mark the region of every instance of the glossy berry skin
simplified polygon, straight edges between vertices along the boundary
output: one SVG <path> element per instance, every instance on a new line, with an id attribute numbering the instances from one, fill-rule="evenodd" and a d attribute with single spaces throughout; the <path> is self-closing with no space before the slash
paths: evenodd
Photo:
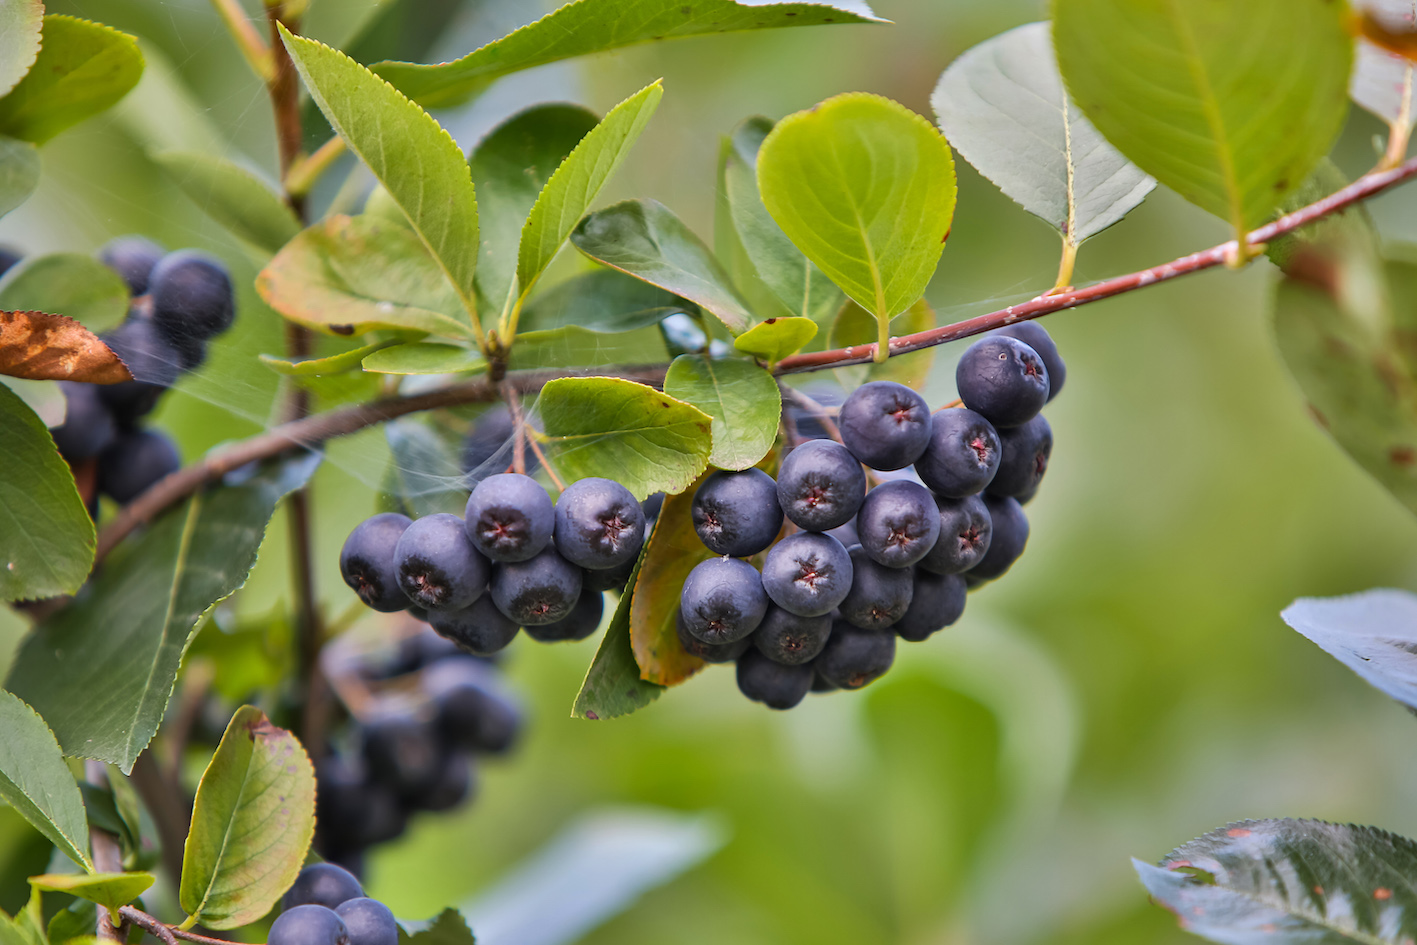
<path id="1" fill-rule="evenodd" d="M 799 532 L 775 544 L 769 551 L 763 567 L 762 581 L 768 597 L 780 607 L 799 616 L 812 617 L 828 614 L 842 602 L 850 591 L 853 575 L 851 558 L 840 542 L 830 536 L 811 532 Z"/>
<path id="2" fill-rule="evenodd" d="M 862 463 L 877 470 L 895 470 L 911 465 L 922 455 L 928 443 L 931 425 L 930 410 L 920 394 L 896 382 L 875 381 L 863 385 L 852 392 L 841 407 L 837 421 L 843 444 Z"/>
<path id="3" fill-rule="evenodd" d="M 1001 433 L 1002 457 L 999 470 L 987 490 L 989 494 L 1011 496 L 1031 495 L 1041 482 L 1046 471 L 1053 446 L 1053 435 L 1047 420 L 1040 414 L 1021 426 L 1006 429 Z"/>
<path id="4" fill-rule="evenodd" d="M 362 726 L 363 752 L 371 777 L 389 787 L 402 799 L 414 798 L 429 791 L 436 783 L 441 773 L 443 750 L 434 727 L 409 711 L 399 708 L 387 708 L 372 717 Z"/>
<path id="5" fill-rule="evenodd" d="M 555 623 L 538 626 L 527 626 L 526 631 L 527 635 L 540 642 L 578 641 L 588 638 L 599 628 L 604 612 L 604 596 L 602 592 L 584 590 L 568 615 Z"/>
<path id="6" fill-rule="evenodd" d="M 841 619 L 861 629 L 882 630 L 890 628 L 906 611 L 910 604 L 913 590 L 912 570 L 883 566 L 866 554 L 861 545 L 848 549 L 854 571 L 851 589 L 839 606 Z"/>
<path id="7" fill-rule="evenodd" d="M 595 570 L 616 568 L 637 557 L 644 543 L 644 513 L 640 504 L 625 487 L 609 479 L 589 477 L 574 482 L 563 491 L 555 506 L 555 543 L 558 551 L 567 561 L 584 568 Z"/>
<path id="8" fill-rule="evenodd" d="M 166 250 L 158 244 L 142 236 L 130 235 L 116 238 L 105 244 L 97 253 L 98 260 L 119 275 L 127 286 L 131 295 L 136 297 L 147 293 L 150 275 L 153 269 L 166 254 Z"/>
<path id="9" fill-rule="evenodd" d="M 1021 425 L 1036 416 L 1048 398 L 1050 386 L 1046 365 L 1036 351 L 1023 342 L 1006 335 L 990 335 L 974 343 L 961 358 L 956 369 L 956 387 L 964 405 L 980 414 L 998 429 Z"/>
<path id="10" fill-rule="evenodd" d="M 685 625 L 682 610 L 676 613 L 676 632 L 681 645 L 686 652 L 709 663 L 717 664 L 734 662 L 753 645 L 754 634 L 726 644 L 715 644 L 707 643 L 689 633 Z"/>
<path id="11" fill-rule="evenodd" d="M 361 884 L 352 873 L 334 864 L 316 863 L 303 867 L 294 882 L 282 899 L 282 910 L 287 911 L 297 906 L 311 904 L 333 909 L 346 901 L 365 896 Z"/>
<path id="12" fill-rule="evenodd" d="M 799 665 L 808 663 L 818 655 L 826 643 L 831 631 L 832 619 L 829 615 L 814 617 L 800 617 L 774 605 L 769 608 L 762 622 L 751 638 L 753 644 L 759 652 L 775 662 L 785 665 Z"/>
<path id="13" fill-rule="evenodd" d="M 794 524 L 808 531 L 825 531 L 844 525 L 856 515 L 866 495 L 866 479 L 859 463 L 846 448 L 832 440 L 812 440 L 793 449 L 781 464 L 777 480 L 778 496 L 781 509 Z"/>
<path id="14" fill-rule="evenodd" d="M 799 704 L 811 688 L 815 673 L 810 665 L 787 665 L 772 661 L 756 650 L 750 649 L 737 660 L 736 673 L 738 687 L 743 694 L 755 702 L 760 702 L 773 709 L 784 710 L 792 708 Z"/>
<path id="15" fill-rule="evenodd" d="M 583 589 L 589 591 L 620 591 L 624 589 L 632 573 L 637 562 L 636 557 L 615 568 L 600 570 L 583 570 Z M 647 535 L 649 530 L 649 523 L 647 523 Z"/>
<path id="16" fill-rule="evenodd" d="M 1011 497 L 998 497 L 985 495 L 984 501 L 991 517 L 992 533 L 989 548 L 982 560 L 968 572 L 971 578 L 982 580 L 994 579 L 1005 573 L 1023 552 L 1029 535 L 1029 523 L 1019 503 Z"/>
<path id="17" fill-rule="evenodd" d="M 742 558 L 749 557 L 762 551 L 772 543 L 781 528 L 784 516 L 779 502 L 777 484 L 771 476 L 759 469 L 753 468 L 737 472 L 719 471 L 709 476 L 696 492 L 692 501 L 691 514 L 695 530 L 705 545 L 716 554 Z"/>
<path id="18" fill-rule="evenodd" d="M 1048 401 L 1054 399 L 1062 389 L 1066 378 L 1066 367 L 1053 340 L 1045 328 L 1035 321 L 1026 321 L 998 329 L 996 334 L 1012 336 L 1033 348 L 1042 359 L 1047 369 L 1050 387 Z"/>
<path id="19" fill-rule="evenodd" d="M 428 616 L 429 625 L 441 636 L 457 644 L 461 648 L 476 655 L 489 655 L 503 649 L 512 642 L 519 631 L 519 625 L 500 612 L 488 595 L 484 594 L 467 607 L 453 611 L 429 611 Z"/>
<path id="20" fill-rule="evenodd" d="M 940 535 L 931 551 L 917 564 L 920 569 L 938 574 L 954 574 L 966 572 L 977 565 L 988 551 L 992 535 L 992 521 L 984 499 L 978 495 L 955 499 L 937 496 L 935 500 L 941 523 Z"/>
<path id="21" fill-rule="evenodd" d="M 934 497 L 924 486 L 909 480 L 897 480 L 879 485 L 868 494 L 856 519 L 857 531 L 863 552 L 875 562 L 890 568 L 907 568 L 923 558 L 935 545 L 940 532 L 941 520 Z"/>
<path id="22" fill-rule="evenodd" d="M 98 455 L 98 489 L 121 504 L 127 504 L 160 480 L 179 469 L 181 464 L 176 447 L 168 437 L 156 430 L 146 429 L 120 435 Z"/>
<path id="23" fill-rule="evenodd" d="M 977 412 L 963 407 L 942 409 L 933 415 L 929 446 L 914 467 L 924 484 L 937 494 L 956 498 L 979 493 L 994 479 L 1002 457 L 1000 435 L 992 424 Z"/>
<path id="24" fill-rule="evenodd" d="M 49 430 L 61 455 L 72 463 L 82 462 L 96 455 L 113 442 L 118 432 L 111 415 L 101 402 L 96 385 L 74 382 L 59 382 L 66 401 L 66 415 L 63 424 Z"/>
<path id="25" fill-rule="evenodd" d="M 746 637 L 756 629 L 766 613 L 768 601 L 759 572 L 750 564 L 740 559 L 722 557 L 709 559 L 695 566 L 684 581 L 681 596 L 681 611 L 686 631 L 709 644 L 729 644 Z"/>
<path id="26" fill-rule="evenodd" d="M 183 359 L 181 353 L 157 330 L 150 319 L 129 317 L 118 326 L 99 336 L 128 368 L 134 379 L 116 384 L 99 386 L 99 398 L 121 426 L 131 426 L 155 407 L 159 398 L 176 380 L 180 373 Z"/>
<path id="27" fill-rule="evenodd" d="M 528 560 L 541 552 L 551 542 L 555 525 L 555 507 L 549 495 L 536 481 L 528 476 L 513 473 L 492 475 L 481 481 L 472 491 L 465 509 L 465 525 L 468 538 L 483 555 L 495 562 L 510 563 Z"/>
<path id="28" fill-rule="evenodd" d="M 154 322 L 168 337 L 207 340 L 230 329 L 235 317 L 235 300 L 231 281 L 225 266 L 216 258 L 194 250 L 181 250 L 164 256 L 151 271 L 148 289 L 152 301 Z"/>
<path id="29" fill-rule="evenodd" d="M 570 613 L 582 592 L 582 570 L 559 555 L 554 547 L 548 547 L 530 561 L 499 565 L 494 570 L 491 583 L 492 600 L 503 614 L 523 627 L 547 625 L 562 619 Z"/>
<path id="30" fill-rule="evenodd" d="M 270 929 L 267 937 L 268 945 L 349 945 L 349 933 L 343 921 L 334 910 L 322 905 L 308 904 L 291 907 L 277 917 Z"/>
<path id="31" fill-rule="evenodd" d="M 426 670 L 421 679 L 422 689 L 430 696 L 435 708 L 435 725 L 440 737 L 448 744 L 470 751 L 498 754 L 506 753 L 518 741 L 523 723 L 523 713 L 520 705 L 503 683 L 497 673 L 484 661 L 468 656 L 455 656 L 440 661 Z"/>
<path id="32" fill-rule="evenodd" d="M 904 640 L 915 642 L 923 641 L 935 632 L 958 621 L 965 607 L 967 588 L 963 577 L 956 574 L 939 575 L 917 569 L 915 573 L 911 605 L 894 626 L 895 632 Z"/>
<path id="33" fill-rule="evenodd" d="M 818 675 L 838 688 L 852 690 L 861 688 L 883 675 L 893 663 L 897 637 L 894 632 L 860 629 L 844 621 L 836 621 L 827 644 L 822 653 L 812 665 Z"/>
<path id="34" fill-rule="evenodd" d="M 404 532 L 395 547 L 394 558 L 399 585 L 410 602 L 430 610 L 459 610 L 470 605 L 486 590 L 490 575 L 490 564 L 468 541 L 462 517 L 448 513 L 438 513 L 415 520 Z"/>
<path id="35" fill-rule="evenodd" d="M 350 945 L 398 945 L 398 928 L 392 912 L 381 902 L 370 898 L 362 897 L 345 901 L 334 910 L 347 927 Z"/>
<path id="36" fill-rule="evenodd" d="M 403 533 L 412 523 L 408 517 L 397 513 L 381 513 L 361 522 L 347 537 L 340 554 L 340 571 L 347 585 L 353 589 L 365 605 L 379 612 L 395 612 L 408 608 L 409 602 L 399 586 L 397 569 L 395 565 L 395 549 Z"/>

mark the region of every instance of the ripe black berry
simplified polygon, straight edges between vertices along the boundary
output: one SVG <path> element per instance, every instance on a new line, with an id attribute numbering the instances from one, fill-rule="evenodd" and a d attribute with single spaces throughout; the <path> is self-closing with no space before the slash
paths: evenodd
<path id="1" fill-rule="evenodd" d="M 1066 376 L 1066 366 L 1057 349 L 1056 345 L 1047 331 L 1035 321 L 1025 321 L 999 329 L 996 333 L 1013 337 L 1033 348 L 1042 359 L 1047 369 L 1049 380 L 1049 401 L 1056 397 L 1063 387 Z"/>
<path id="2" fill-rule="evenodd" d="M 1014 498 L 985 495 L 984 501 L 991 517 L 992 534 L 988 550 L 982 560 L 968 572 L 971 578 L 987 580 L 1002 576 L 1023 552 L 1029 535 L 1029 523 L 1019 503 Z"/>
<path id="3" fill-rule="evenodd" d="M 756 650 L 750 649 L 737 660 L 736 673 L 737 683 L 741 692 L 751 700 L 765 704 L 770 708 L 781 710 L 789 709 L 800 703 L 810 689 L 815 673 L 810 665 L 788 665 L 771 660 Z"/>
<path id="4" fill-rule="evenodd" d="M 940 535 L 932 549 L 918 564 L 921 569 L 938 574 L 952 574 L 965 572 L 976 566 L 988 550 L 992 534 L 992 522 L 983 498 L 977 495 L 956 499 L 937 496 L 936 501 L 941 523 Z"/>
<path id="5" fill-rule="evenodd" d="M 465 650 L 478 655 L 488 655 L 501 650 L 511 643 L 519 631 L 519 625 L 502 614 L 491 600 L 489 595 L 484 594 L 467 607 L 452 611 L 429 611 L 428 616 L 429 625 L 441 636 L 452 641 Z"/>
<path id="6" fill-rule="evenodd" d="M 772 604 L 752 639 L 753 644 L 763 655 L 776 662 L 786 665 L 798 665 L 810 662 L 821 652 L 831 632 L 832 618 L 828 615 L 813 617 L 800 617 Z"/>
<path id="7" fill-rule="evenodd" d="M 990 335 L 974 343 L 961 358 L 956 369 L 956 386 L 964 405 L 982 415 L 998 429 L 1020 425 L 1035 416 L 1047 400 L 1050 388 L 1047 368 L 1038 353 L 1022 341 L 1005 335 Z"/>
<path id="8" fill-rule="evenodd" d="M 992 495 L 1017 496 L 1034 493 L 1046 472 L 1053 444 L 1052 430 L 1046 419 L 1040 414 L 1021 426 L 1006 429 L 1000 433 L 1002 448 L 999 470 L 987 490 Z"/>
<path id="9" fill-rule="evenodd" d="M 382 903 L 373 899 L 362 897 L 345 901 L 334 910 L 347 927 L 350 945 L 398 945 L 398 927 L 392 912 Z M 463 769 L 468 768 L 464 762 Z"/>
<path id="10" fill-rule="evenodd" d="M 388 786 L 403 799 L 419 796 L 432 788 L 441 774 L 443 750 L 434 727 L 410 712 L 388 706 L 366 721 L 362 728 L 363 752 L 372 778 Z"/>
<path id="11" fill-rule="evenodd" d="M 464 441 L 461 459 L 462 471 L 475 482 L 485 477 L 490 473 L 500 473 L 510 465 L 512 454 L 511 442 L 515 432 L 515 424 L 509 408 L 504 404 L 498 404 L 488 408 L 474 421 Z M 534 473 L 539 466 L 535 456 L 529 452 L 524 457 L 526 473 Z"/>
<path id="12" fill-rule="evenodd" d="M 490 564 L 468 541 L 462 517 L 449 513 L 438 513 L 421 518 L 409 525 L 399 539 L 394 552 L 394 561 L 400 587 L 411 603 L 431 610 L 460 610 L 475 601 L 488 587 Z"/>
<path id="13" fill-rule="evenodd" d="M 97 257 L 99 261 L 117 273 L 124 281 L 133 297 L 147 294 L 150 275 L 153 269 L 166 253 L 160 245 L 141 236 L 131 235 L 116 238 L 104 245 L 98 252 Z"/>
<path id="14" fill-rule="evenodd" d="M 337 865 L 326 863 L 315 863 L 304 867 L 282 899 L 282 909 L 287 911 L 297 906 L 313 904 L 333 909 L 346 901 L 364 896 L 362 886 L 353 874 Z"/>
<path id="15" fill-rule="evenodd" d="M 777 483 L 765 472 L 756 468 L 737 472 L 719 471 L 708 477 L 694 495 L 691 512 L 695 529 L 704 544 L 716 554 L 742 558 L 754 555 L 768 547 L 776 537 L 783 523 L 783 514 L 778 497 Z"/>
<path id="16" fill-rule="evenodd" d="M 865 475 L 859 463 L 846 448 L 831 440 L 812 440 L 793 449 L 781 464 L 777 482 L 779 503 L 785 515 L 801 528 L 811 531 L 824 531 L 841 526 L 850 521 L 860 508 L 866 492 Z"/>
<path id="17" fill-rule="evenodd" d="M 461 751 L 445 749 L 439 756 L 439 766 L 436 778 L 423 790 L 402 799 L 409 809 L 438 812 L 450 810 L 462 804 L 474 793 L 475 784 L 473 760 Z"/>
<path id="18" fill-rule="evenodd" d="M 800 616 L 815 617 L 829 613 L 840 604 L 850 590 L 853 574 L 851 558 L 840 542 L 829 536 L 812 532 L 799 532 L 775 544 L 769 551 L 763 567 L 762 582 L 766 593 L 778 606 Z"/>
<path id="19" fill-rule="evenodd" d="M 623 564 L 614 568 L 601 570 L 583 570 L 583 589 L 589 591 L 623 591 L 632 573 L 637 562 L 637 557 L 628 560 Z M 648 541 L 649 524 L 647 523 L 646 540 Z"/>
<path id="20" fill-rule="evenodd" d="M 66 400 L 66 413 L 64 422 L 59 426 L 51 428 L 50 432 L 61 455 L 72 463 L 81 462 L 96 455 L 111 443 L 117 434 L 116 427 L 110 414 L 101 401 L 96 386 L 87 383 L 59 382 Z"/>
<path id="21" fill-rule="evenodd" d="M 838 421 L 843 443 L 860 462 L 874 469 L 883 470 L 901 469 L 914 463 L 924 451 L 929 439 L 931 421 L 929 407 L 919 394 L 899 383 L 888 381 L 875 381 L 863 385 L 852 392 L 840 409 Z"/>
<path id="22" fill-rule="evenodd" d="M 555 506 L 546 491 L 530 477 L 518 474 L 497 474 L 484 479 L 473 489 L 466 506 L 465 517 L 467 537 L 482 554 L 496 562 L 516 562 L 528 560 L 541 552 L 551 541 L 556 521 Z"/>
<path id="23" fill-rule="evenodd" d="M 458 656 L 441 660 L 423 673 L 422 686 L 434 703 L 436 726 L 440 736 L 448 743 L 466 750 L 498 754 L 507 752 L 516 742 L 522 726 L 522 709 L 487 662 L 466 656 Z"/>
<path id="24" fill-rule="evenodd" d="M 121 426 L 130 426 L 153 409 L 161 395 L 175 382 L 181 370 L 182 355 L 155 327 L 150 319 L 130 317 L 112 330 L 99 336 L 105 343 L 127 366 L 134 380 L 99 387 L 99 397 Z"/>
<path id="25" fill-rule="evenodd" d="M 858 544 L 849 550 L 853 568 L 852 586 L 839 608 L 841 618 L 853 625 L 864 629 L 883 630 L 892 626 L 906 611 L 910 604 L 913 586 L 912 570 L 884 566 L 872 559 Z"/>
<path id="26" fill-rule="evenodd" d="M 913 642 L 922 641 L 935 632 L 956 622 L 964 610 L 967 588 L 962 576 L 955 574 L 938 574 L 916 570 L 911 605 L 896 623 L 894 628 L 901 638 Z"/>
<path id="27" fill-rule="evenodd" d="M 751 635 L 729 643 L 721 644 L 707 643 L 694 636 L 686 629 L 682 609 L 676 613 L 676 632 L 682 647 L 688 653 L 709 663 L 727 663 L 736 661 L 751 645 L 756 635 Z"/>
<path id="28" fill-rule="evenodd" d="M 499 565 L 494 569 L 491 582 L 492 600 L 503 614 L 523 627 L 538 626 L 556 622 L 569 614 L 582 593 L 582 571 L 564 558 L 552 547 L 548 547 L 530 561 Z"/>
<path id="29" fill-rule="evenodd" d="M 207 340 L 227 330 L 235 318 L 235 305 L 232 283 L 225 267 L 219 260 L 194 250 L 180 250 L 163 257 L 151 271 L 148 290 L 153 303 L 153 321 L 168 338 Z"/>
<path id="30" fill-rule="evenodd" d="M 726 644 L 745 638 L 755 630 L 767 612 L 768 600 L 760 575 L 752 565 L 740 559 L 723 557 L 710 559 L 695 566 L 684 581 L 681 597 L 681 611 L 687 631 L 707 643 Z"/>
<path id="31" fill-rule="evenodd" d="M 984 417 L 970 409 L 959 407 L 943 409 L 933 415 L 930 441 L 925 452 L 915 464 L 916 472 L 924 483 L 937 494 L 954 497 L 976 494 L 985 488 L 995 476 L 1001 459 L 1000 435 Z"/>
<path id="32" fill-rule="evenodd" d="M 883 675 L 894 662 L 897 634 L 888 630 L 863 630 L 843 621 L 836 621 L 832 633 L 822 653 L 812 665 L 817 673 L 828 682 L 842 689 L 859 689 Z"/>
<path id="33" fill-rule="evenodd" d="M 164 477 L 178 470 L 181 464 L 176 447 L 168 437 L 156 430 L 146 429 L 121 434 L 98 455 L 98 489 L 121 504 L 127 504 Z"/>
<path id="34" fill-rule="evenodd" d="M 923 558 L 934 546 L 940 533 L 940 515 L 934 498 L 924 486 L 909 480 L 898 480 L 880 484 L 868 494 L 855 521 L 861 547 L 874 562 L 890 568 L 906 568 Z"/>
<path id="35" fill-rule="evenodd" d="M 349 934 L 344 922 L 333 910 L 322 905 L 307 904 L 292 907 L 276 918 L 267 935 L 268 945 L 349 945 Z"/>
<path id="36" fill-rule="evenodd" d="M 602 592 L 584 590 L 568 615 L 560 620 L 549 624 L 537 626 L 527 626 L 526 631 L 527 635 L 540 642 L 577 641 L 587 638 L 597 630 L 602 620 L 604 609 L 604 596 Z"/>
<path id="37" fill-rule="evenodd" d="M 395 558 L 395 549 L 400 538 L 412 521 L 406 516 L 395 513 L 381 513 L 363 521 L 350 533 L 343 546 L 340 557 L 341 573 L 347 585 L 353 589 L 365 605 L 379 612 L 393 612 L 405 609 L 409 602 L 399 586 Z"/>
<path id="38" fill-rule="evenodd" d="M 555 544 L 560 554 L 572 563 L 587 569 L 611 569 L 635 559 L 644 544 L 644 514 L 641 505 L 625 487 L 609 479 L 590 477 L 575 482 L 566 488 L 555 505 Z"/>

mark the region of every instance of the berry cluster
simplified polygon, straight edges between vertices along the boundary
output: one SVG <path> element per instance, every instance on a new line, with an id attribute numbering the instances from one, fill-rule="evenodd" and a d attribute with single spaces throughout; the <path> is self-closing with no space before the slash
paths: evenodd
<path id="1" fill-rule="evenodd" d="M 472 491 L 463 517 L 447 513 L 428 515 L 415 521 L 399 513 L 382 513 L 360 523 L 345 541 L 340 560 L 342 576 L 367 606 L 382 612 L 409 610 L 441 634 L 474 654 L 490 654 L 507 646 L 522 627 L 537 641 L 583 640 L 598 627 L 604 610 L 604 591 L 624 588 L 646 537 L 646 514 L 640 503 L 620 484 L 604 478 L 586 478 L 569 485 L 556 503 L 532 477 L 508 472 L 483 479 Z"/>
<path id="2" fill-rule="evenodd" d="M 100 337 L 128 367 L 134 379 L 120 384 L 101 386 L 72 382 L 62 382 L 67 405 L 65 421 L 50 431 L 61 454 L 73 465 L 96 458 L 97 490 L 124 505 L 180 466 L 176 445 L 160 431 L 140 427 L 140 420 L 153 410 L 162 394 L 176 381 L 180 373 L 196 369 L 205 359 L 207 341 L 230 328 L 236 312 L 230 275 L 219 261 L 192 249 L 169 253 L 148 239 L 132 236 L 116 239 L 100 250 L 99 259 L 122 277 L 133 297 L 125 321 Z"/>
<path id="3" fill-rule="evenodd" d="M 446 811 L 460 805 L 475 793 L 476 755 L 505 755 L 517 741 L 522 725 L 522 711 L 491 662 L 462 652 L 452 643 L 426 630 L 401 640 L 395 660 L 381 664 L 364 659 L 358 667 L 364 683 L 380 687 L 341 739 L 350 750 L 326 756 L 317 763 L 317 826 L 315 845 L 324 857 L 359 871 L 365 849 L 401 836 L 412 813 Z"/>
<path id="4" fill-rule="evenodd" d="M 394 915 L 382 902 L 366 897 L 358 878 L 333 863 L 315 863 L 303 868 L 281 902 L 281 913 L 272 924 L 268 936 L 268 945 L 398 945 L 399 931 Z"/>
<path id="5" fill-rule="evenodd" d="M 1062 387 L 1066 370 L 1049 335 L 1035 323 L 1018 323 L 971 345 L 959 362 L 956 380 L 961 403 L 932 414 L 920 394 L 896 382 L 865 383 L 845 400 L 837 417 L 841 440 L 811 439 L 786 454 L 775 480 L 760 469 L 714 473 L 701 485 L 692 502 L 693 525 L 704 544 L 718 556 L 696 565 L 683 584 L 678 629 L 685 650 L 710 662 L 736 662 L 738 687 L 749 698 L 782 710 L 797 705 L 809 690 L 858 689 L 887 672 L 894 659 L 897 638 L 918 642 L 959 619 L 969 587 L 1003 575 L 1024 550 L 1029 526 L 1021 507 L 1035 494 L 1051 453 L 1053 434 L 1039 411 Z M 893 475 L 869 489 L 865 468 Z M 795 529 L 779 541 L 785 517 Z M 760 570 L 747 560 L 764 552 Z"/>

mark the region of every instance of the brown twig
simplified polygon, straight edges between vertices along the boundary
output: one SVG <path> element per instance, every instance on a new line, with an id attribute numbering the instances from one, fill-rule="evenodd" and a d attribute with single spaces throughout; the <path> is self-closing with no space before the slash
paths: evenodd
<path id="1" fill-rule="evenodd" d="M 151 934 L 165 945 L 177 945 L 177 939 L 172 930 L 167 926 L 149 914 L 131 905 L 127 905 L 119 908 L 120 917 Z"/>
<path id="2" fill-rule="evenodd" d="M 89 828 L 91 852 L 95 871 L 111 873 L 123 871 L 121 848 L 117 837 L 91 824 Z M 99 939 L 120 942 L 124 940 L 121 927 L 115 928 L 107 909 L 98 909 L 96 934 Z M 101 789 L 108 785 L 107 770 L 103 762 L 90 759 L 84 762 L 85 780 Z"/>
<path id="3" fill-rule="evenodd" d="M 526 471 L 525 456 L 525 446 L 527 439 L 526 421 L 522 413 L 519 400 L 515 391 L 504 381 L 498 385 L 503 399 L 507 404 L 512 417 L 514 426 L 512 472 L 524 475 Z"/>

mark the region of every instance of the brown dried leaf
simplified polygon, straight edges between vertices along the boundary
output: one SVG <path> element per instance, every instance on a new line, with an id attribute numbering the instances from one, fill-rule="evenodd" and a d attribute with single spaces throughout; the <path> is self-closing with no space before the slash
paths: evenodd
<path id="1" fill-rule="evenodd" d="M 78 322 L 68 317 L 32 311 L 0 311 L 0 374 L 31 380 L 68 380 L 102 384 L 114 384 L 133 379 L 128 368 L 99 338 Z"/>
<path id="2" fill-rule="evenodd" d="M 1394 21 L 1383 17 L 1368 8 L 1353 16 L 1353 32 L 1387 51 L 1410 60 L 1417 61 L 1417 30 L 1410 23 Z"/>
<path id="3" fill-rule="evenodd" d="M 683 582 L 692 568 L 712 556 L 693 528 L 691 509 L 693 496 L 711 470 L 679 494 L 666 496 L 639 573 L 631 605 L 630 620 L 631 645 L 643 680 L 670 687 L 683 682 L 706 665 L 702 660 L 685 652 L 678 638 L 676 624 Z"/>

